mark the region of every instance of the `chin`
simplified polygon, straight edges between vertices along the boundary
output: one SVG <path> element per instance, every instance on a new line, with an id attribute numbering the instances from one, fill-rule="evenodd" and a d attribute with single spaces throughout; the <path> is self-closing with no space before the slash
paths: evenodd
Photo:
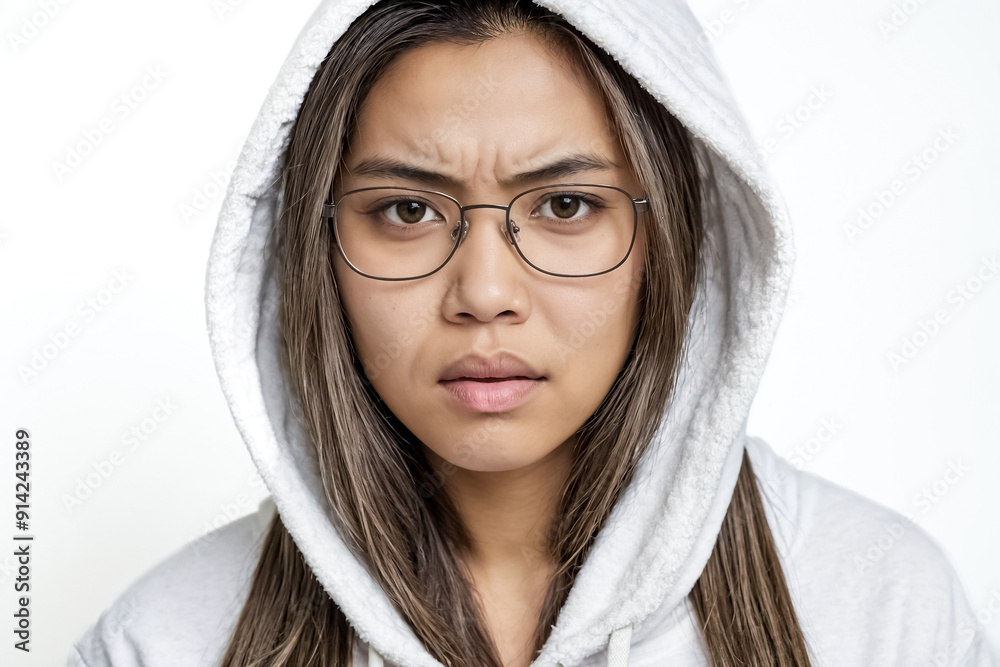
<path id="1" fill-rule="evenodd" d="M 529 466 L 541 459 L 543 455 L 531 456 L 523 452 L 491 453 L 487 452 L 480 456 L 476 456 L 469 462 L 459 467 L 471 472 L 501 472 L 517 470 Z"/>
<path id="2" fill-rule="evenodd" d="M 438 455 L 455 467 L 472 472 L 501 472 L 517 470 L 539 464 L 560 451 L 570 441 L 565 441 L 557 436 L 553 436 L 551 441 L 537 441 L 538 433 L 527 431 L 505 433 L 485 441 L 449 449 L 443 453 L 441 449 L 435 450 L 447 456 Z"/>

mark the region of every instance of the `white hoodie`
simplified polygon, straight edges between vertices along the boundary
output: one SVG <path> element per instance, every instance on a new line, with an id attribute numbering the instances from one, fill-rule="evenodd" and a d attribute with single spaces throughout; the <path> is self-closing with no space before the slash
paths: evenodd
<path id="1" fill-rule="evenodd" d="M 699 24 L 683 0 L 544 0 L 537 3 L 557 11 L 613 57 L 690 130 L 709 157 L 713 173 L 706 173 L 706 269 L 691 315 L 687 350 L 670 407 L 631 484 L 598 537 L 534 666 L 543 667 L 709 665 L 708 655 L 687 596 L 712 552 L 746 448 L 760 483 L 767 516 L 814 665 L 991 665 L 990 654 L 956 575 L 936 544 L 918 527 L 896 513 L 784 462 L 763 441 L 745 435 L 745 422 L 779 322 L 791 274 L 793 251 L 788 217 Z M 333 43 L 372 0 L 324 0 L 303 29 L 269 93 L 238 160 L 218 221 L 207 274 L 207 318 L 216 368 L 233 417 L 271 495 L 254 514 L 231 523 L 175 553 L 131 586 L 75 644 L 68 665 L 173 667 L 218 664 L 248 592 L 265 530 L 276 509 L 316 576 L 358 632 L 354 665 L 438 666 L 364 567 L 350 552 L 323 512 L 324 497 L 277 362 L 276 280 L 264 271 L 267 238 L 281 205 L 280 157 L 310 80 Z"/>

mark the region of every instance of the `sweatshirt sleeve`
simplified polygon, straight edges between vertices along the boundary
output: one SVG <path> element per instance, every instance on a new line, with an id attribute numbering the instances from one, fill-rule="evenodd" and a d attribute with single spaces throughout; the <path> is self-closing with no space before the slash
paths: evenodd
<path id="1" fill-rule="evenodd" d="M 980 620 L 971 605 L 960 578 L 943 549 L 916 520 L 818 476 L 797 469 L 755 441 L 749 444 L 765 507 L 799 619 L 817 666 L 866 665 L 918 665 L 922 667 L 988 667 L 994 664 Z"/>
<path id="2" fill-rule="evenodd" d="M 139 667 L 145 664 L 128 632 L 129 628 L 134 625 L 141 608 L 134 596 L 122 596 L 92 624 L 74 644 L 66 661 L 66 667 Z"/>
<path id="3" fill-rule="evenodd" d="M 983 634 L 977 629 L 974 634 L 971 644 L 966 651 L 954 664 L 960 667 L 994 667 L 995 663 L 991 654 L 989 646 Z"/>
<path id="4" fill-rule="evenodd" d="M 65 667 L 90 667 L 90 665 L 83 657 L 75 645 L 74 645 L 71 650 L 66 662 Z"/>
<path id="5" fill-rule="evenodd" d="M 841 639 L 826 644 L 828 657 L 853 655 L 857 661 L 848 664 L 873 664 L 926 665 L 930 667 L 987 667 L 993 664 L 981 627 L 957 572 L 937 542 L 916 523 L 902 515 L 869 503 L 865 511 L 845 510 L 841 520 L 831 517 L 822 530 L 826 549 L 820 554 L 817 544 L 808 550 L 822 572 L 808 587 L 813 589 L 812 615 Z"/>
<path id="6" fill-rule="evenodd" d="M 219 664 L 249 590 L 250 581 L 259 557 L 263 536 L 274 513 L 274 505 L 264 501 L 256 513 L 242 517 L 192 542 L 154 567 L 130 586 L 75 642 L 66 661 L 67 667 L 209 667 Z"/>
<path id="7" fill-rule="evenodd" d="M 984 634 L 983 629 L 969 603 L 965 592 L 956 573 L 948 563 L 944 565 L 950 576 L 951 590 L 951 610 L 938 626 L 934 639 L 934 650 L 927 661 L 927 665 L 947 667 L 995 667 L 989 644 Z"/>

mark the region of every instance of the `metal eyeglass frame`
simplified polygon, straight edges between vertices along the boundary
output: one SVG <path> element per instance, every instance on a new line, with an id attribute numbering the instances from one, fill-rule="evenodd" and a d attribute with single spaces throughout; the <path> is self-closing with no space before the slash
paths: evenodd
<path id="1" fill-rule="evenodd" d="M 425 277 L 437 272 L 446 265 L 466 237 L 469 227 L 465 212 L 469 210 L 488 208 L 505 210 L 505 236 L 507 241 L 514 246 L 519 256 L 530 266 L 539 272 L 558 277 L 583 278 L 605 274 L 618 268 L 627 260 L 634 245 L 638 224 L 638 213 L 649 211 L 649 202 L 645 197 L 635 198 L 625 190 L 615 186 L 599 184 L 563 183 L 532 188 L 515 196 L 507 206 L 491 204 L 477 204 L 464 206 L 455 198 L 445 193 L 419 188 L 384 186 L 361 188 L 346 192 L 334 203 L 329 200 L 324 203 L 322 214 L 330 227 L 341 255 L 350 267 L 357 273 L 368 278 L 386 281 L 396 281 L 413 280 Z M 343 250 L 335 220 L 336 208 L 345 197 L 353 193 L 379 189 L 386 189 L 421 192 L 442 196 L 455 203 L 459 210 L 461 229 L 449 254 L 439 266 L 430 272 L 418 276 L 403 278 L 385 278 L 364 273 L 349 260 Z M 525 257 L 516 241 L 516 233 L 521 230 L 510 220 L 510 211 L 516 201 L 526 195 L 536 191 L 563 187 L 596 187 L 612 189 L 625 194 L 632 205 L 633 215 L 633 229 L 629 247 L 625 255 L 615 266 L 600 272 L 582 275 L 554 273 L 539 268 Z M 459 227 L 452 232 L 453 237 Z"/>

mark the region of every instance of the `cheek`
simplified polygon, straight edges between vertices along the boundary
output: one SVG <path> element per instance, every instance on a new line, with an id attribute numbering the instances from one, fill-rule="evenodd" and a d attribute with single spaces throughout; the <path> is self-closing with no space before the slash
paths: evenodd
<path id="1" fill-rule="evenodd" d="M 394 390 L 406 377 L 405 370 L 410 367 L 416 344 L 416 338 L 413 327 L 408 324 L 411 314 L 398 309 L 385 310 L 371 306 L 369 301 L 368 307 L 363 307 L 351 319 L 352 335 L 357 353 L 367 376 L 379 393 L 383 395 Z"/>
<path id="2" fill-rule="evenodd" d="M 627 289 L 617 292 L 611 289 L 572 308 L 564 305 L 558 326 L 553 327 L 554 334 L 553 375 L 559 379 L 552 387 L 558 391 L 553 395 L 557 403 L 551 414 L 561 414 L 574 430 L 593 414 L 608 393 L 626 361 L 633 339 L 638 312 L 636 289 Z M 627 286 L 630 282 L 627 278 L 620 285 Z"/>
<path id="3" fill-rule="evenodd" d="M 400 307 L 400 301 L 387 294 L 382 294 L 383 285 L 354 273 L 341 259 L 335 266 L 335 273 L 341 302 L 354 347 L 368 378 L 376 387 L 390 377 L 413 343 L 413 327 L 407 323 L 411 315 Z"/>
<path id="4" fill-rule="evenodd" d="M 341 299 L 354 347 L 366 375 L 376 391 L 398 416 L 407 413 L 414 396 L 414 387 L 425 381 L 429 367 L 436 359 L 430 344 L 434 339 L 433 333 L 441 316 L 440 297 L 433 292 L 431 284 L 421 285 L 414 283 L 401 290 L 398 284 L 371 280 L 355 273 L 347 267 L 344 275 L 338 274 Z"/>
<path id="5" fill-rule="evenodd" d="M 582 294 L 580 300 L 564 299 L 552 305 L 553 321 L 558 323 L 553 329 L 556 336 L 557 360 L 564 372 L 583 376 L 594 375 L 593 371 L 599 368 L 603 370 L 613 367 L 617 373 L 624 361 L 633 339 L 640 309 L 639 294 L 641 272 L 631 271 L 616 272 L 600 289 Z"/>

